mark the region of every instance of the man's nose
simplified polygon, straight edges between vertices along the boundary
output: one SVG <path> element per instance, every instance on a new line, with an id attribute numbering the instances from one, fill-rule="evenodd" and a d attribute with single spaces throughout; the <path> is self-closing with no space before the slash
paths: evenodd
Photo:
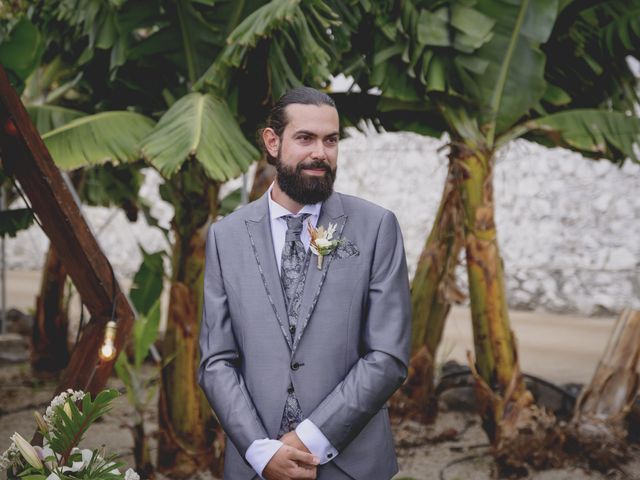
<path id="1" fill-rule="evenodd" d="M 323 143 L 320 139 L 314 143 L 313 150 L 311 154 L 311 157 L 315 160 L 323 160 L 327 158 L 327 157 L 324 144 Z"/>

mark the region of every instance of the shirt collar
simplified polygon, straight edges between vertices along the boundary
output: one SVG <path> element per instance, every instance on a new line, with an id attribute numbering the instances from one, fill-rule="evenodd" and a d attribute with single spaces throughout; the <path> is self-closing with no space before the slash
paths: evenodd
<path id="1" fill-rule="evenodd" d="M 269 188 L 268 193 L 269 211 L 271 220 L 279 218 L 288 215 L 292 215 L 297 216 L 304 213 L 310 214 L 312 216 L 319 216 L 322 205 L 322 202 L 311 204 L 304 205 L 302 209 L 296 214 L 294 214 L 284 207 L 279 204 L 273 200 L 271 195 L 273 187 L 273 182 Z"/>

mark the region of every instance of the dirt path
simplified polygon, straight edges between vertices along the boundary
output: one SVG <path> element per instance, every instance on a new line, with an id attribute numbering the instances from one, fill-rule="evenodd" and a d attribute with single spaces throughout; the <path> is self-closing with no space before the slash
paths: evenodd
<path id="1" fill-rule="evenodd" d="M 566 315 L 559 315 L 544 313 L 510 311 L 511 326 L 517 338 L 522 371 L 559 384 L 572 382 L 585 383 L 589 381 L 604 350 L 615 321 L 614 318 L 595 318 Z M 454 307 L 448 318 L 439 355 L 441 361 L 451 359 L 467 364 L 466 351 L 470 349 L 473 353 L 472 327 L 469 309 L 465 307 Z"/>
<path id="2" fill-rule="evenodd" d="M 605 347 L 615 319 L 611 318 L 547 314 L 549 313 L 510 311 L 512 326 L 518 340 L 521 363 L 523 371 L 560 384 L 571 382 L 586 383 L 590 378 Z M 463 307 L 455 307 L 449 316 L 439 354 L 439 360 L 444 361 L 451 359 L 467 365 L 466 350 L 473 350 L 471 323 L 469 308 Z M 8 306 L 27 311 L 33 308 L 35 295 L 38 291 L 40 280 L 40 272 L 26 271 L 10 271 L 7 278 L 8 292 L 7 296 Z M 77 309 L 77 302 L 71 302 L 72 309 Z M 124 282 L 123 288 L 128 288 L 128 282 Z"/>

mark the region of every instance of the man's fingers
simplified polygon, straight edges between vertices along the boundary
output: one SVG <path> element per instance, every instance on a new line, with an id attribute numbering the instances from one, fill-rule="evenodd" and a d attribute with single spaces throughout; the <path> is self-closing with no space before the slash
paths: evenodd
<path id="1" fill-rule="evenodd" d="M 290 454 L 290 458 L 295 461 L 301 463 L 309 465 L 316 466 L 320 463 L 318 458 L 315 455 L 293 448 Z"/>
<path id="2" fill-rule="evenodd" d="M 311 468 L 302 466 L 296 466 L 294 473 L 293 478 L 298 479 L 305 479 L 315 480 L 317 477 L 317 469 L 314 467 Z"/>

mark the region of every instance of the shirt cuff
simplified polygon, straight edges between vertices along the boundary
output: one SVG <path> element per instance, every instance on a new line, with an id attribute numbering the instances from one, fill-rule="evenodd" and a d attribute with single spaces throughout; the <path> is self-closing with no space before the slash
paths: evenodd
<path id="1" fill-rule="evenodd" d="M 338 451 L 333 446 L 330 442 L 317 426 L 310 419 L 306 419 L 300 423 L 295 430 L 297 435 L 311 453 L 320 459 L 320 464 L 324 464 L 332 460 L 338 455 Z"/>
<path id="2" fill-rule="evenodd" d="M 261 478 L 263 470 L 277 451 L 283 444 L 282 441 L 267 438 L 263 439 L 254 440 L 247 450 L 245 456 L 247 461 Z"/>

